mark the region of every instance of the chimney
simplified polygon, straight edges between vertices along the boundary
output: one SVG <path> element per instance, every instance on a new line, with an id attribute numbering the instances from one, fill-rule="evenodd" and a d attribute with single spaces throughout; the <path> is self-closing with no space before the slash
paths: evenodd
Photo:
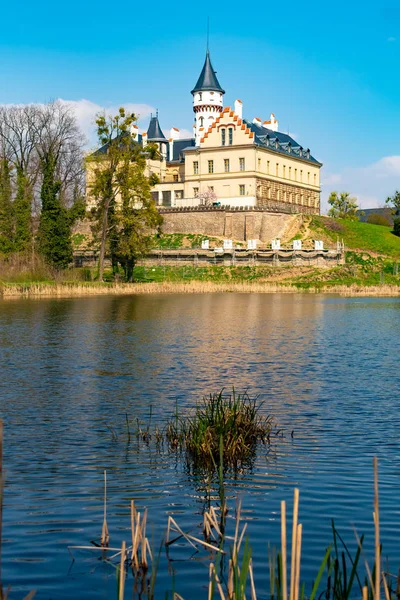
<path id="1" fill-rule="evenodd" d="M 237 99 L 234 103 L 234 110 L 235 114 L 240 118 L 238 119 L 242 119 L 242 112 L 243 104 L 241 100 Z"/>
<path id="2" fill-rule="evenodd" d="M 180 130 L 174 127 L 172 128 L 171 128 L 169 137 L 175 140 L 179 139 L 180 135 Z"/>
<path id="3" fill-rule="evenodd" d="M 270 118 L 270 123 L 269 128 L 274 131 L 278 131 L 278 121 L 273 113 L 271 113 Z"/>
<path id="4" fill-rule="evenodd" d="M 256 117 L 253 120 L 253 124 L 258 125 L 256 126 L 261 127 L 262 123 L 261 119 L 260 119 Z"/>
<path id="5" fill-rule="evenodd" d="M 131 129 L 131 133 L 132 137 L 136 140 L 138 140 L 139 130 L 137 125 L 136 124 L 132 124 Z"/>

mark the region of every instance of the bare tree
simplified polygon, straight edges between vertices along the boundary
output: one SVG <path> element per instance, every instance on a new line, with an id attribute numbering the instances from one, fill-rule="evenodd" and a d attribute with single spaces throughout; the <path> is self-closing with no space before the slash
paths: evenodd
<path id="1" fill-rule="evenodd" d="M 36 122 L 38 139 L 37 146 L 37 153 L 42 165 L 51 156 L 55 166 L 55 176 L 60 183 L 60 198 L 65 208 L 70 208 L 76 199 L 84 197 L 84 166 L 82 149 L 85 139 L 77 124 L 76 118 L 71 107 L 59 100 L 40 107 Z"/>
<path id="2" fill-rule="evenodd" d="M 13 167 L 15 195 L 14 202 L 15 236 L 14 242 L 16 251 L 24 251 L 28 249 L 32 235 L 32 212 L 33 190 L 38 174 L 36 154 L 37 135 L 35 125 L 36 109 L 33 105 L 0 107 L 0 138 L 3 149 Z"/>
<path id="3" fill-rule="evenodd" d="M 35 104 L 19 106 L 0 106 L 0 155 L 10 163 L 13 194 L 14 232 L 15 230 L 14 248 L 19 251 L 28 249 L 33 240 L 42 206 L 42 191 L 45 169 L 47 180 L 50 173 L 45 168 L 50 160 L 52 167 L 52 176 L 57 185 L 57 194 L 63 207 L 68 210 L 80 199 L 83 205 L 84 187 L 83 136 L 79 129 L 71 107 L 61 101 L 57 101 L 47 104 Z"/>

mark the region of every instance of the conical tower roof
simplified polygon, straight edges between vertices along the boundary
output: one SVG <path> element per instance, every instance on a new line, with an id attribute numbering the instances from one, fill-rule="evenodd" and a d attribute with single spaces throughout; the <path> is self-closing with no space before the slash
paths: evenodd
<path id="1" fill-rule="evenodd" d="M 166 142 L 167 140 L 164 134 L 161 129 L 158 119 L 158 114 L 154 118 L 152 115 L 149 125 L 147 133 L 147 140 L 154 142 Z"/>
<path id="2" fill-rule="evenodd" d="M 211 62 L 209 51 L 207 50 L 205 62 L 199 78 L 194 88 L 191 93 L 193 94 L 200 91 L 214 91 L 222 93 L 226 93 L 225 92 L 220 85 L 216 76 L 216 73 L 213 68 Z"/>

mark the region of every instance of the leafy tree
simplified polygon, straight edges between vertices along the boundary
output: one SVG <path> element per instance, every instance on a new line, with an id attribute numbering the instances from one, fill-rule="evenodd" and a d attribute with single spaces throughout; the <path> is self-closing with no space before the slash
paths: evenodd
<path id="1" fill-rule="evenodd" d="M 386 204 L 390 205 L 392 208 L 393 214 L 398 215 L 400 215 L 400 191 L 396 190 L 393 195 L 388 197 L 386 200 Z"/>
<path id="2" fill-rule="evenodd" d="M 9 161 L 6 157 L 0 158 L 0 253 L 7 254 L 11 253 L 14 249 L 13 244 L 13 211 L 12 196 L 11 173 L 11 166 Z"/>
<path id="3" fill-rule="evenodd" d="M 15 250 L 21 252 L 26 251 L 30 246 L 32 238 L 32 225 L 31 221 L 32 217 L 32 192 L 31 183 L 27 175 L 22 166 L 17 165 L 16 170 L 17 175 L 16 180 L 16 193 L 14 203 L 15 231 Z"/>
<path id="4" fill-rule="evenodd" d="M 57 269 L 66 268 L 72 260 L 73 256 L 70 221 L 67 209 L 61 204 L 60 195 L 61 183 L 55 178 L 55 170 L 56 162 L 53 155 L 49 154 L 44 161 L 42 166 L 43 176 L 41 191 L 41 203 L 42 203 L 38 235 L 39 247 L 41 254 L 45 257 L 46 261 Z"/>
<path id="5" fill-rule="evenodd" d="M 350 196 L 349 192 L 340 192 L 332 191 L 327 202 L 333 207 L 329 210 L 328 215 L 337 218 L 352 220 L 358 220 L 357 212 L 358 208 L 357 199 Z"/>
<path id="6" fill-rule="evenodd" d="M 124 108 L 120 108 L 118 115 L 107 117 L 103 114 L 96 116 L 97 131 L 100 149 L 88 158 L 88 180 L 90 193 L 96 205 L 92 212 L 94 231 L 98 233 L 100 239 L 99 280 L 103 279 L 106 248 L 108 246 L 115 272 L 119 263 L 123 266 L 127 280 L 132 280 L 133 268 L 138 256 L 151 246 L 151 230 L 160 226 L 162 219 L 157 210 L 150 192 L 151 188 L 158 180 L 156 176 L 146 177 L 146 155 L 153 159 L 159 155 L 156 145 L 149 145 L 143 148 L 133 138 L 130 132 L 131 126 L 136 120 L 135 115 L 126 113 Z"/>

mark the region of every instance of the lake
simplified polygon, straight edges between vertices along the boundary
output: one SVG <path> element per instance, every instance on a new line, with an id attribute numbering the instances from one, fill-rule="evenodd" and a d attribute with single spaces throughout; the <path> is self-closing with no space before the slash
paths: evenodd
<path id="1" fill-rule="evenodd" d="M 179 456 L 127 438 L 126 413 L 133 427 L 136 420 L 161 424 L 178 409 L 181 415 L 205 394 L 227 388 L 248 389 L 251 395 L 259 394 L 265 414 L 273 414 L 285 433 L 268 452 L 261 449 L 251 470 L 225 478 L 230 505 L 228 521 L 232 525 L 236 498 L 239 494 L 253 552 L 255 583 L 261 599 L 268 596 L 268 543 L 279 545 L 281 500 L 286 500 L 290 514 L 294 487 L 300 487 L 300 521 L 303 525 L 302 578 L 310 586 L 331 537 L 331 518 L 344 538 L 354 547 L 353 525 L 366 536 L 367 556 L 373 547 L 373 455 L 379 458 L 382 554 L 390 557 L 391 571 L 397 573 L 399 562 L 400 509 L 397 498 L 400 488 L 400 412 L 399 407 L 400 299 L 346 298 L 320 295 L 258 294 L 165 295 L 0 301 L 0 406 L 5 428 L 4 447 L 5 489 L 3 519 L 2 579 L 17 599 L 32 589 L 38 589 L 38 599 L 117 598 L 115 570 L 86 550 L 73 550 L 73 562 L 67 546 L 88 544 L 100 536 L 103 516 L 103 471 L 108 470 L 108 522 L 113 548 L 130 539 L 129 501 L 133 498 L 139 508 L 149 507 L 149 535 L 157 551 L 171 514 L 182 528 L 201 536 L 202 512 L 207 494 L 207 483 L 201 475 L 190 473 Z M 209 554 L 202 548 L 196 555 L 186 542 L 171 546 L 168 560 L 162 551 L 157 582 L 157 599 L 173 588 L 187 600 L 207 597 Z M 132 597 L 132 578 L 127 578 L 126 597 Z"/>

